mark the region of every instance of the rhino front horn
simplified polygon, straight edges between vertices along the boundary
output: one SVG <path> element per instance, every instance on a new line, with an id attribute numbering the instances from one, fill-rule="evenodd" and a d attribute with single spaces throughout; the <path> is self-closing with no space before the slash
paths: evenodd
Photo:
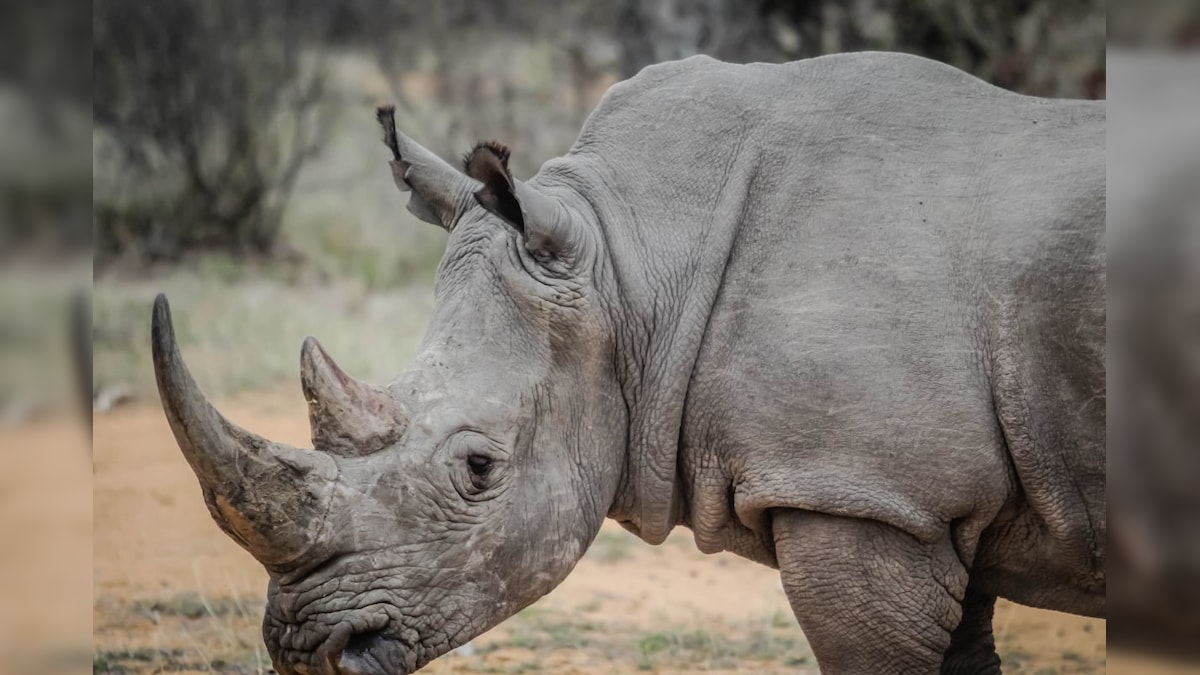
<path id="1" fill-rule="evenodd" d="M 356 380 L 340 369 L 314 337 L 305 338 L 301 351 L 301 379 L 304 396 L 308 402 L 313 444 L 317 449 L 346 456 L 358 456 L 374 453 L 398 441 L 406 429 L 407 418 L 401 405 L 381 388 Z"/>
<path id="2" fill-rule="evenodd" d="M 319 541 L 333 495 L 338 472 L 335 460 L 326 454 L 273 442 L 231 424 L 205 399 L 183 362 L 175 338 L 167 299 L 160 294 L 154 302 L 152 325 L 152 352 L 157 383 L 165 414 L 179 446 L 198 479 L 209 511 L 221 528 L 271 571 L 287 570 Z"/>

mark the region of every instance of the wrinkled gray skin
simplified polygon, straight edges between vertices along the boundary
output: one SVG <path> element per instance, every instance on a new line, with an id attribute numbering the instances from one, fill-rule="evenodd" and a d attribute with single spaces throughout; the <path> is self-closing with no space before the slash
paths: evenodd
<path id="1" fill-rule="evenodd" d="M 311 338 L 302 349 L 302 375 L 312 414 L 314 450 L 283 447 L 228 424 L 203 400 L 178 356 L 164 299 L 154 309 L 155 360 L 165 409 L 217 523 L 271 572 L 263 636 L 280 673 L 408 673 L 501 621 L 554 588 L 578 561 L 607 515 L 655 545 L 677 525 L 689 527 L 702 552 L 727 550 L 780 569 L 786 592 L 824 673 L 999 672 L 990 626 L 996 596 L 1039 607 L 1103 617 L 1105 594 L 1105 105 L 1029 98 L 1002 91 L 945 65 L 910 56 L 867 53 L 776 65 L 730 65 L 701 57 L 651 67 L 608 92 L 571 150 L 524 184 L 486 167 L 460 173 L 400 134 L 392 168 L 415 213 L 452 230 L 436 281 L 436 310 L 416 361 L 388 388 L 375 388 L 345 376 Z"/>

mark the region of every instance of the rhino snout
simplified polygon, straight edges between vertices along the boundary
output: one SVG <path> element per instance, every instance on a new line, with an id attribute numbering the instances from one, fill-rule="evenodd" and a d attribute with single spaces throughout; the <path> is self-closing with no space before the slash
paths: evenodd
<path id="1" fill-rule="evenodd" d="M 361 675 L 406 674 L 417 670 L 419 648 L 413 648 L 398 636 L 396 627 L 389 621 L 378 621 L 359 617 L 355 620 L 342 622 L 331 628 L 318 624 L 296 625 L 283 625 L 273 622 L 266 623 L 264 633 L 276 668 L 282 675 Z"/>

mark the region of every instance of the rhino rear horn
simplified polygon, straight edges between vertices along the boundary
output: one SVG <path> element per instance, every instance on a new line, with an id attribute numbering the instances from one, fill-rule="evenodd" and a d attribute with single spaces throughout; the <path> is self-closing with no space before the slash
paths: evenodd
<path id="1" fill-rule="evenodd" d="M 395 129 L 395 106 L 388 105 L 377 108 L 377 118 L 384 132 L 383 142 L 392 152 L 390 164 L 395 184 L 402 191 L 412 191 L 407 209 L 421 220 L 452 230 L 465 209 L 470 205 L 471 195 L 476 186 L 473 181 L 436 155 Z"/>
<path id="2" fill-rule="evenodd" d="M 182 453 L 196 475 L 212 517 L 225 532 L 270 570 L 286 570 L 319 543 L 333 497 L 338 470 L 334 460 L 326 454 L 270 441 L 230 423 L 205 399 L 184 363 L 177 345 L 167 300 L 160 294 L 154 302 L 152 325 L 152 352 L 157 384 L 166 417 Z"/>
<path id="3" fill-rule="evenodd" d="M 304 340 L 301 351 L 301 377 L 303 392 L 308 403 L 313 442 L 316 449 L 348 456 L 364 455 L 378 451 L 399 440 L 407 427 L 407 418 L 403 407 L 381 388 L 356 380 L 340 369 L 315 338 L 309 337 Z"/>

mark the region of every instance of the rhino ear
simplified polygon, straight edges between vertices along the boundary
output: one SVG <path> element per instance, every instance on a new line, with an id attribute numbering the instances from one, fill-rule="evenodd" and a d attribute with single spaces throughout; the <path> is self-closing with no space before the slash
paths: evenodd
<path id="1" fill-rule="evenodd" d="M 393 159 L 390 164 L 395 184 L 403 192 L 412 192 L 407 209 L 422 220 L 452 230 L 470 201 L 470 195 L 475 187 L 473 182 L 449 164 L 405 135 L 396 131 L 393 106 L 383 106 L 377 109 L 377 118 L 384 131 L 383 141 L 392 152 Z"/>
<path id="2" fill-rule="evenodd" d="M 475 148 L 463 157 L 463 164 L 466 175 L 484 185 L 473 193 L 475 200 L 488 211 L 504 220 L 522 233 L 525 229 L 524 217 L 514 191 L 514 181 L 508 168 L 509 148 L 493 140 L 477 144 Z"/>
<path id="3" fill-rule="evenodd" d="M 523 234 L 527 250 L 535 254 L 559 257 L 568 256 L 574 248 L 576 233 L 562 204 L 528 185 L 512 178 L 508 167 L 509 149 L 500 143 L 489 141 L 478 145 L 463 157 L 465 174 L 483 185 L 473 193 L 475 200 L 485 209 L 503 220 Z"/>

